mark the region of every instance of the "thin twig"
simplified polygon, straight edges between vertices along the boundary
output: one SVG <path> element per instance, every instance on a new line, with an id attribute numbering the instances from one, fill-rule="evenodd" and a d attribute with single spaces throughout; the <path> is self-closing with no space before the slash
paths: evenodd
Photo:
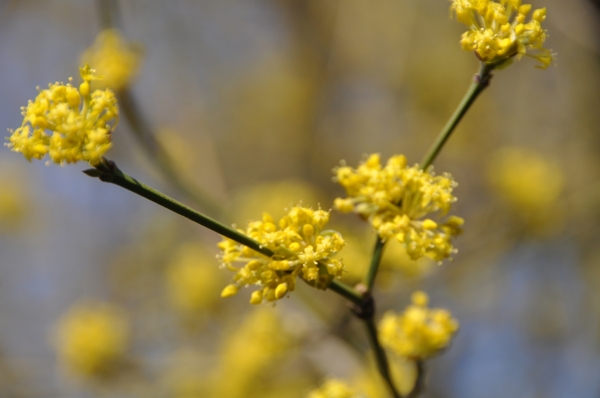
<path id="1" fill-rule="evenodd" d="M 333 280 L 327 288 L 332 291 L 345 298 L 356 305 L 360 305 L 363 301 L 363 295 L 355 289 L 337 280 Z"/>
<path id="2" fill-rule="evenodd" d="M 381 346 L 379 341 L 376 327 L 373 318 L 365 319 L 365 324 L 369 341 L 374 353 L 378 369 L 385 381 L 391 395 L 395 398 L 401 398 L 401 396 L 397 390 L 393 382 L 389 368 L 388 360 L 384 350 Z"/>
<path id="3" fill-rule="evenodd" d="M 394 398 L 400 396 L 396 390 L 390 375 L 388 363 L 386 355 L 379 343 L 373 318 L 374 314 L 374 300 L 371 294 L 384 250 L 385 242 L 377 235 L 370 266 L 365 277 L 365 287 L 366 291 L 364 297 L 368 297 L 373 306 L 370 316 L 364 316 L 366 300 L 363 300 L 363 306 L 355 307 L 355 313 L 366 322 L 370 342 L 376 356 L 379 371 L 386 381 Z M 489 84 L 494 66 L 482 62 L 478 73 L 462 101 L 440 133 L 421 163 L 420 167 L 425 170 L 434 162 L 457 125 L 478 96 Z M 417 398 L 424 388 L 424 366 L 422 361 L 416 361 L 418 375 L 415 386 L 407 398 Z"/>
<path id="4" fill-rule="evenodd" d="M 154 160 L 166 178 L 167 182 L 196 203 L 199 207 L 208 213 L 221 218 L 225 217 L 222 206 L 205 191 L 196 186 L 192 186 L 184 180 L 174 166 L 172 158 L 156 137 L 155 133 L 141 110 L 141 108 L 129 88 L 125 87 L 116 92 L 121 112 L 130 127 L 130 129 L 142 148 L 150 158 Z M 97 0 L 98 15 L 103 29 L 109 29 L 120 26 L 120 15 L 117 0 Z"/>
<path id="5" fill-rule="evenodd" d="M 368 292 L 372 292 L 375 280 L 383 254 L 385 243 L 379 236 L 377 236 L 373 251 L 371 262 L 364 283 L 366 287 Z"/>
<path id="6" fill-rule="evenodd" d="M 473 82 L 461 102 L 440 133 L 423 159 L 420 165 L 422 169 L 427 169 L 434 161 L 451 135 L 455 128 L 479 95 L 489 85 L 494 65 L 487 64 L 482 62 L 480 67 L 480 71 L 475 76 Z"/>
<path id="7" fill-rule="evenodd" d="M 121 110 L 131 129 L 141 146 L 151 158 L 155 160 L 170 184 L 176 188 L 182 193 L 191 199 L 207 212 L 220 217 L 224 217 L 224 213 L 221 206 L 207 195 L 205 192 L 195 188 L 193 189 L 186 184 L 175 168 L 171 158 L 159 141 L 156 138 L 151 128 L 145 120 L 138 104 L 130 90 L 126 88 L 120 90 L 117 94 Z"/>
<path id="8" fill-rule="evenodd" d="M 274 253 L 259 242 L 236 230 L 191 208 L 184 204 L 145 184 L 126 174 L 120 170 L 114 162 L 103 158 L 101 163 L 95 165 L 95 169 L 84 170 L 84 173 L 92 177 L 98 177 L 101 181 L 111 183 L 126 189 L 143 197 L 182 216 L 234 241 L 246 246 L 268 257 L 272 257 Z M 363 299 L 362 294 L 355 289 L 347 285 L 340 281 L 334 279 L 329 284 L 327 288 L 354 303 L 361 303 Z"/>
<path id="9" fill-rule="evenodd" d="M 268 257 L 272 256 L 273 252 L 255 240 L 240 232 L 195 210 L 151 187 L 122 172 L 113 162 L 103 158 L 102 162 L 94 167 L 97 168 L 83 171 L 88 175 L 94 177 L 98 177 L 101 181 L 111 183 L 119 186 L 137 194 L 188 219 L 197 223 L 213 231 L 248 247 Z"/>
<path id="10" fill-rule="evenodd" d="M 410 392 L 405 398 L 418 398 L 425 390 L 425 378 L 426 374 L 424 360 L 415 360 L 415 364 L 417 372 L 417 376 L 413 388 Z"/>

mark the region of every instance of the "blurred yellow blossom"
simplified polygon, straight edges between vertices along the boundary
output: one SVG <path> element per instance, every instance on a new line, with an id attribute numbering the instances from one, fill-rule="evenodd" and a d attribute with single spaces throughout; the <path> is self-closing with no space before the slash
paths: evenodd
<path id="1" fill-rule="evenodd" d="M 426 275 L 432 271 L 436 263 L 427 257 L 423 257 L 416 260 L 410 258 L 403 246 L 401 242 L 391 241 L 386 246 L 381 262 L 380 269 L 381 275 L 380 282 L 385 282 L 384 280 L 392 281 L 394 279 L 400 278 L 404 279 L 409 278 L 418 278 Z"/>
<path id="2" fill-rule="evenodd" d="M 104 377 L 112 374 L 118 370 L 118 366 L 124 358 L 129 340 L 129 329 L 126 317 L 121 310 L 109 304 L 98 303 L 94 304 L 79 304 L 69 309 L 67 313 L 62 316 L 57 325 L 55 342 L 58 356 L 61 362 L 71 371 L 76 374 L 91 377 Z"/>
<path id="3" fill-rule="evenodd" d="M 349 197 L 336 199 L 333 207 L 342 212 L 356 212 L 362 217 L 369 220 L 382 239 L 386 240 L 393 236 L 403 243 L 410 258 L 415 259 L 427 256 L 437 261 L 443 260 L 456 251 L 450 242 L 451 238 L 460 233 L 463 220 L 452 215 L 439 223 L 429 218 L 423 218 L 431 213 L 439 212 L 443 216 L 450 210 L 451 204 L 457 200 L 452 194 L 453 188 L 457 185 L 449 174 L 435 176 L 432 169 L 423 170 L 417 165 L 408 168 L 406 158 L 402 155 L 397 155 L 390 158 L 384 168 L 381 166 L 379 154 L 372 154 L 356 169 L 343 165 L 334 169 L 336 175 L 334 179 L 344 187 Z"/>
<path id="4" fill-rule="evenodd" d="M 34 101 L 29 101 L 27 107 L 22 107 L 23 124 L 14 131 L 10 130 L 11 134 L 6 145 L 13 151 L 20 152 L 29 160 L 33 158 L 41 159 L 48 153 L 53 162 L 60 164 L 86 161 L 93 165 L 99 162 L 101 158 L 111 146 L 110 134 L 118 122 L 118 110 L 116 98 L 110 90 L 100 90 L 90 91 L 90 82 L 98 78 L 86 64 L 80 71 L 83 80 L 78 90 L 70 84 L 56 83 L 50 84 L 48 89 L 41 90 Z M 51 136 L 45 133 L 50 130 Z"/>
<path id="5" fill-rule="evenodd" d="M 278 363 L 283 355 L 290 349 L 292 341 L 273 308 L 260 308 L 255 310 L 245 318 L 241 325 L 236 328 L 234 332 L 225 339 L 220 359 L 220 366 L 217 370 L 217 375 L 215 379 L 214 392 L 211 396 L 232 398 L 248 396 L 248 392 L 253 390 L 252 386 L 257 384 L 257 378 L 270 366 Z"/>
<path id="6" fill-rule="evenodd" d="M 103 78 L 97 83 L 99 87 L 108 87 L 117 91 L 129 85 L 133 79 L 138 74 L 141 61 L 141 52 L 139 48 L 124 41 L 119 31 L 115 29 L 108 29 L 99 33 L 94 44 L 81 54 L 81 62 L 92 64 Z"/>
<path id="7" fill-rule="evenodd" d="M 21 226 L 25 218 L 32 215 L 32 205 L 29 193 L 27 187 L 27 181 L 26 176 L 15 173 L 14 165 L 7 162 L 0 162 L 0 169 L 0 184 L 0 231 L 11 231 Z"/>
<path id="8" fill-rule="evenodd" d="M 158 128 L 156 134 L 156 139 L 167 155 L 175 171 L 179 174 L 181 178 L 193 178 L 188 174 L 193 174 L 196 169 L 203 167 L 198 158 L 197 149 L 183 133 L 168 127 Z"/>
<path id="9" fill-rule="evenodd" d="M 379 323 L 379 334 L 382 345 L 402 357 L 410 359 L 425 359 L 437 354 L 441 350 L 447 347 L 460 326 L 447 310 L 439 309 L 428 309 L 428 295 L 420 290 L 412 294 L 412 302 L 401 315 L 387 312 Z"/>
<path id="10" fill-rule="evenodd" d="M 518 59 L 525 55 L 536 59 L 542 64 L 537 67 L 545 69 L 553 62 L 553 55 L 551 51 L 543 47 L 547 34 L 546 30 L 542 29 L 541 24 L 546 19 L 546 8 L 536 9 L 526 24 L 526 19 L 532 8 L 531 4 L 521 4 L 521 0 L 452 0 L 451 10 L 455 13 L 458 20 L 468 26 L 469 30 L 462 35 L 461 44 L 464 50 L 474 51 L 481 61 L 501 67 L 510 63 L 514 58 Z"/>
<path id="11" fill-rule="evenodd" d="M 364 398 L 364 396 L 357 393 L 350 387 L 344 382 L 338 379 L 331 378 L 327 380 L 318 388 L 310 392 L 307 396 L 307 398 Z"/>
<path id="12" fill-rule="evenodd" d="M 213 305 L 215 301 L 219 296 L 220 284 L 222 279 L 219 270 L 214 266 L 215 260 L 213 255 L 209 255 L 198 243 L 188 243 L 179 247 L 167 267 L 167 288 L 170 299 L 174 306 L 185 313 L 193 314 L 206 309 Z"/>
<path id="13" fill-rule="evenodd" d="M 295 206 L 276 225 L 274 219 L 267 213 L 263 213 L 262 221 L 254 221 L 249 223 L 246 230 L 239 230 L 260 243 L 275 254 L 269 258 L 230 239 L 225 239 L 217 245 L 223 252 L 218 256 L 223 266 L 235 272 L 234 281 L 222 291 L 222 298 L 235 295 L 240 287 L 255 285 L 263 287 L 252 293 L 250 303 L 259 305 L 263 300 L 272 301 L 280 299 L 293 290 L 298 276 L 312 283 L 319 288 L 326 288 L 332 279 L 341 276 L 344 270 L 342 261 L 332 257 L 342 249 L 345 243 L 341 235 L 334 231 L 322 229 L 329 219 L 330 212 Z"/>
<path id="14" fill-rule="evenodd" d="M 276 219 L 283 217 L 286 213 L 285 209 L 290 207 L 295 203 L 301 203 L 306 207 L 316 206 L 319 202 L 319 194 L 312 185 L 304 181 L 293 179 L 263 182 L 247 186 L 236 192 L 233 201 L 232 208 L 233 214 L 232 218 L 237 222 L 246 223 L 258 214 L 265 212 L 269 213 Z"/>
<path id="15" fill-rule="evenodd" d="M 562 170 L 556 163 L 536 152 L 524 148 L 512 147 L 499 149 L 492 155 L 488 164 L 488 177 L 494 188 L 510 203 L 518 210 L 525 213 L 543 210 L 554 204 L 562 191 L 564 184 L 564 175 Z"/>
<path id="16" fill-rule="evenodd" d="M 378 370 L 376 362 L 372 352 L 368 354 L 368 365 L 364 367 L 352 377 L 354 387 L 369 397 L 386 397 L 389 393 L 389 387 L 382 377 Z M 406 397 L 413 388 L 417 377 L 417 370 L 414 361 L 394 355 L 388 357 L 388 365 L 391 378 L 399 393 Z"/>

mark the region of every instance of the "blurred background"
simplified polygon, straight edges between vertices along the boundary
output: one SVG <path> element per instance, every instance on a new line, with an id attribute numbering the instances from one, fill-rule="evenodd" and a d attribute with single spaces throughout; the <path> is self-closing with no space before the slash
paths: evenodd
<path id="1" fill-rule="evenodd" d="M 134 81 L 120 90 L 122 114 L 108 157 L 131 175 L 219 219 L 242 226 L 266 210 L 279 217 L 293 203 L 328 209 L 343 190 L 331 182 L 332 170 L 342 159 L 354 167 L 367 153 L 405 154 L 411 163 L 418 163 L 464 94 L 479 65 L 474 55 L 459 49 L 463 25 L 451 19 L 447 0 L 277 0 L 177 1 L 0 0 L 0 127 L 17 128 L 22 122 L 19 109 L 38 94 L 35 87 L 77 76 L 82 57 L 104 27 L 116 26 L 140 65 Z M 336 295 L 299 286 L 289 299 L 257 308 L 248 304 L 249 290 L 225 300 L 218 296 L 232 274 L 217 267 L 216 235 L 122 189 L 83 175 L 84 164 L 60 166 L 28 161 L 4 147 L 0 151 L 0 397 L 302 397 L 326 376 L 344 377 L 374 397 L 385 396 L 363 356 L 369 348 L 361 327 Z M 459 253 L 441 265 L 407 260 L 399 245 L 389 244 L 378 284 L 378 313 L 405 308 L 414 289 L 427 291 L 432 306 L 449 309 L 462 326 L 449 351 L 428 362 L 428 387 L 424 397 L 545 397 L 600 397 L 600 112 L 600 7 L 596 1 L 532 0 L 534 7 L 547 7 L 547 46 L 558 53 L 557 65 L 538 71 L 530 58 L 496 72 L 491 85 L 471 109 L 436 162 L 435 171 L 452 173 L 458 183 L 453 213 L 466 219 L 464 234 L 455 241 Z M 359 219 L 332 213 L 332 227 L 342 231 L 349 244 L 342 253 L 349 268 L 346 282 L 357 283 L 366 268 L 374 235 Z M 401 383 L 411 383 L 411 367 L 399 363 Z"/>

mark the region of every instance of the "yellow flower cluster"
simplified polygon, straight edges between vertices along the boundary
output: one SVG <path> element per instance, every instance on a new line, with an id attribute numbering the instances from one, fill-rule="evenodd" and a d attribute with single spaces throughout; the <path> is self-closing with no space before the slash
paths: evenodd
<path id="1" fill-rule="evenodd" d="M 57 326 L 56 346 L 59 358 L 69 370 L 76 374 L 91 377 L 104 377 L 116 372 L 119 363 L 124 357 L 128 345 L 129 331 L 126 317 L 119 309 L 107 304 L 81 304 L 73 307 L 61 318 Z"/>
<path id="2" fill-rule="evenodd" d="M 7 146 L 16 152 L 21 152 L 29 161 L 33 158 L 42 159 L 47 153 L 53 162 L 60 164 L 86 161 L 93 165 L 99 162 L 111 145 L 110 135 L 118 121 L 118 110 L 116 98 L 110 90 L 90 90 L 90 81 L 97 79 L 92 69 L 87 65 L 79 70 L 83 81 L 78 89 L 68 84 L 58 83 L 50 84 L 48 89 L 41 90 L 34 101 L 29 101 L 28 106 L 22 108 L 23 121 L 22 126 L 11 132 Z M 45 133 L 50 130 L 51 136 Z"/>
<path id="3" fill-rule="evenodd" d="M 307 398 L 361 398 L 362 396 L 357 393 L 345 383 L 343 381 L 336 379 L 328 379 L 323 383 L 321 387 L 310 392 L 307 396 Z"/>
<path id="4" fill-rule="evenodd" d="M 423 291 L 418 291 L 412 294 L 412 304 L 407 307 L 404 313 L 398 315 L 388 311 L 379 323 L 379 334 L 382 345 L 391 350 L 400 356 L 410 359 L 425 359 L 434 355 L 449 345 L 452 338 L 459 328 L 459 324 L 448 311 L 441 309 L 427 309 L 428 297 Z"/>
<path id="5" fill-rule="evenodd" d="M 405 156 L 399 155 L 390 158 L 384 168 L 381 164 L 379 154 L 373 154 L 356 169 L 342 165 L 334 170 L 336 175 L 334 179 L 344 187 L 349 197 L 336 199 L 333 206 L 338 210 L 345 213 L 354 211 L 369 221 L 383 240 L 394 236 L 403 243 L 410 258 L 415 259 L 427 256 L 439 262 L 456 252 L 449 240 L 460 233 L 463 219 L 453 216 L 440 223 L 424 217 L 431 213 L 439 212 L 443 215 L 447 213 L 456 199 L 451 193 L 456 184 L 450 175 L 435 176 L 431 169 L 426 171 L 416 166 L 408 167 Z"/>
<path id="6" fill-rule="evenodd" d="M 100 87 L 108 87 L 117 91 L 129 85 L 131 80 L 138 74 L 141 57 L 141 51 L 123 40 L 118 30 L 114 29 L 108 29 L 101 32 L 97 37 L 95 43 L 82 54 L 81 59 L 82 63 L 88 63 L 94 66 L 103 79 L 99 81 Z"/>
<path id="7" fill-rule="evenodd" d="M 286 293 L 294 290 L 296 277 L 300 277 L 320 288 L 326 288 L 332 278 L 339 277 L 344 270 L 342 261 L 331 257 L 343 248 L 345 243 L 341 235 L 334 231 L 322 229 L 329 219 L 329 212 L 302 207 L 293 207 L 277 224 L 269 214 L 264 213 L 261 221 L 249 222 L 246 231 L 239 230 L 257 241 L 275 254 L 269 258 L 230 239 L 225 239 L 217 245 L 224 252 L 218 257 L 223 266 L 235 272 L 234 281 L 222 291 L 221 297 L 229 297 L 235 295 L 242 286 L 258 285 L 263 287 L 251 294 L 250 304 L 260 304 L 263 300 L 274 301 L 284 297 Z M 244 264 L 239 268 L 236 264 Z"/>
<path id="8" fill-rule="evenodd" d="M 542 29 L 541 24 L 546 19 L 546 9 L 542 8 L 534 11 L 528 23 L 526 19 L 532 8 L 531 4 L 521 4 L 521 0 L 452 0 L 451 10 L 456 14 L 458 20 L 468 26 L 469 30 L 463 34 L 461 41 L 463 49 L 476 52 L 477 56 L 485 63 L 500 66 L 504 66 L 511 62 L 514 56 L 518 59 L 524 55 L 537 59 L 542 64 L 537 67 L 545 69 L 553 62 L 553 55 L 551 51 L 543 47 L 547 34 L 546 30 Z"/>

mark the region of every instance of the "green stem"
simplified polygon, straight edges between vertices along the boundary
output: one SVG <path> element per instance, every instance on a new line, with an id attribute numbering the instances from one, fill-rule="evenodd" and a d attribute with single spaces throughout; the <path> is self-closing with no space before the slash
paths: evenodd
<path id="1" fill-rule="evenodd" d="M 88 176 L 97 177 L 102 181 L 111 183 L 117 185 L 141 196 L 184 217 L 201 225 L 219 234 L 246 246 L 268 257 L 272 257 L 274 253 L 269 249 L 263 246 L 257 241 L 240 232 L 217 221 L 199 212 L 122 172 L 114 162 L 104 159 L 101 163 L 95 166 L 97 168 L 84 171 Z M 363 302 L 363 295 L 353 288 L 337 280 L 333 280 L 327 288 L 354 303 L 359 304 Z"/>
<path id="2" fill-rule="evenodd" d="M 116 0 L 97 0 L 96 3 L 99 17 L 102 29 L 108 29 L 116 27 L 120 23 L 117 2 Z"/>
<path id="3" fill-rule="evenodd" d="M 474 80 L 460 104 L 440 133 L 428 152 L 421 162 L 420 167 L 425 170 L 434 162 L 457 125 L 482 91 L 489 85 L 495 65 L 489 65 L 482 62 L 479 71 Z M 378 340 L 372 314 L 370 316 L 363 318 L 367 327 L 370 343 L 374 350 L 379 371 L 386 381 L 394 397 L 400 397 L 394 386 L 393 382 L 390 376 L 388 363 L 386 355 Z M 374 283 L 380 264 L 385 243 L 378 235 L 373 251 L 372 258 L 369 269 L 365 277 L 366 293 L 364 297 L 369 297 L 373 289 Z M 417 363 L 419 373 L 417 382 L 409 397 L 413 398 L 418 396 L 422 390 L 422 386 L 424 377 L 424 371 L 422 362 Z M 354 303 L 358 305 L 365 304 L 364 298 L 362 302 Z"/>
<path id="4" fill-rule="evenodd" d="M 117 91 L 118 100 L 123 116 L 127 121 L 133 134 L 149 157 L 154 160 L 163 173 L 169 183 L 179 191 L 195 202 L 200 208 L 213 215 L 221 218 L 225 217 L 222 206 L 203 190 L 183 178 L 174 166 L 172 158 L 157 139 L 153 130 L 146 120 L 135 98 L 127 87 Z M 118 28 L 120 12 L 117 0 L 96 0 L 98 15 L 103 29 Z"/>
<path id="5" fill-rule="evenodd" d="M 395 387 L 389 370 L 389 366 L 386 354 L 380 344 L 375 324 L 373 318 L 364 319 L 367 330 L 369 341 L 374 353 L 377 366 L 380 373 L 384 379 L 390 391 L 391 395 L 395 398 L 401 398 L 401 396 L 398 392 Z"/>
<path id="6" fill-rule="evenodd" d="M 268 257 L 272 256 L 273 252 L 248 236 L 209 217 L 160 192 L 149 186 L 124 173 L 111 161 L 104 159 L 101 163 L 96 165 L 96 169 L 86 170 L 85 173 L 91 176 L 98 177 L 103 181 L 117 185 L 141 196 L 213 231 L 248 247 Z"/>
<path id="7" fill-rule="evenodd" d="M 365 279 L 364 283 L 367 289 L 367 292 L 372 292 L 374 284 L 381 260 L 385 243 L 379 236 L 377 236 L 374 248 L 370 266 Z"/>
<path id="8" fill-rule="evenodd" d="M 205 192 L 201 191 L 195 187 L 190 187 L 191 184 L 186 183 L 177 171 L 174 166 L 171 158 L 164 148 L 156 138 L 151 127 L 147 124 L 137 103 L 129 89 L 123 89 L 118 92 L 118 98 L 121 110 L 127 121 L 134 135 L 138 140 L 141 146 L 151 158 L 155 160 L 170 183 L 174 187 L 198 204 L 202 209 L 212 214 L 222 217 L 224 216 L 221 206 L 207 196 Z"/>
<path id="9" fill-rule="evenodd" d="M 417 372 L 417 376 L 413 388 L 406 398 L 417 398 L 424 392 L 425 388 L 425 368 L 424 361 L 419 359 L 420 360 L 415 360 L 415 364 Z"/>
<path id="10" fill-rule="evenodd" d="M 358 305 L 362 304 L 364 299 L 362 294 L 355 289 L 351 287 L 340 281 L 334 279 L 329 285 L 327 289 L 332 291 L 345 298 L 351 302 Z"/>
<path id="11" fill-rule="evenodd" d="M 457 125 L 478 96 L 489 84 L 494 66 L 482 62 L 479 73 L 475 76 L 474 80 L 463 99 L 456 110 L 442 130 L 426 155 L 423 159 L 420 165 L 422 169 L 427 169 L 435 160 Z"/>

